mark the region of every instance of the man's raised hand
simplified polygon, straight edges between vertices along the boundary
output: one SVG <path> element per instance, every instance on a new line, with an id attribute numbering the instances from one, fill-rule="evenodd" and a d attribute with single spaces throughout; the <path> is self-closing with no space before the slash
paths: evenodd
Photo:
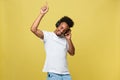
<path id="1" fill-rule="evenodd" d="M 49 8 L 47 3 L 45 3 L 47 4 L 42 7 L 41 8 L 40 13 L 42 14 L 46 14 L 48 12 Z"/>

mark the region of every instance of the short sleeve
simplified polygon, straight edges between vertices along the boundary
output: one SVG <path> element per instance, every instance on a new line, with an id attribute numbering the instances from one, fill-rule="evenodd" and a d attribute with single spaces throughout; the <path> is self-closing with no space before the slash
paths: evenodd
<path id="1" fill-rule="evenodd" d="M 49 32 L 45 31 L 43 31 L 43 35 L 44 35 L 43 41 L 46 42 L 48 38 Z"/>

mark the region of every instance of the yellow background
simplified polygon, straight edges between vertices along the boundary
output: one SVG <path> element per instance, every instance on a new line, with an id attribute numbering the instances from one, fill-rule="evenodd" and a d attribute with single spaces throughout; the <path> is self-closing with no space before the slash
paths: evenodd
<path id="1" fill-rule="evenodd" d="M 75 24 L 73 28 L 72 29 L 72 39 L 76 49 L 76 54 L 74 57 L 68 56 L 69 68 L 70 72 L 72 76 L 73 80 L 120 80 L 120 0 L 47 0 L 49 7 L 49 12 L 45 15 L 40 24 L 39 28 L 42 27 L 40 28 L 44 30 L 53 31 L 55 28 L 55 24 L 57 20 L 65 15 L 69 16 L 70 17 L 74 20 Z M 0 0 L 0 80 L 46 80 L 46 73 L 43 73 L 42 70 L 44 64 L 45 56 L 44 46 L 41 40 L 32 34 L 30 30 L 31 25 L 38 15 L 40 11 L 41 6 L 45 5 L 46 0 Z"/>

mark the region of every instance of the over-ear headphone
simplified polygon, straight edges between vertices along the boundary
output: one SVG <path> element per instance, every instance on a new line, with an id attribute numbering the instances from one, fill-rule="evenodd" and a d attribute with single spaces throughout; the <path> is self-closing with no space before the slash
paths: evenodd
<path id="1" fill-rule="evenodd" d="M 61 20 L 58 20 L 56 24 L 55 24 L 57 28 L 60 24 L 61 22 Z"/>

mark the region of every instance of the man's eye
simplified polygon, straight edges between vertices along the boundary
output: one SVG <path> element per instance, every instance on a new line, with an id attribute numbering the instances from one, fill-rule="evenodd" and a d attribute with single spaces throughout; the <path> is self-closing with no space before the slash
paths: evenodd
<path id="1" fill-rule="evenodd" d="M 63 27 L 60 28 L 63 29 Z"/>

